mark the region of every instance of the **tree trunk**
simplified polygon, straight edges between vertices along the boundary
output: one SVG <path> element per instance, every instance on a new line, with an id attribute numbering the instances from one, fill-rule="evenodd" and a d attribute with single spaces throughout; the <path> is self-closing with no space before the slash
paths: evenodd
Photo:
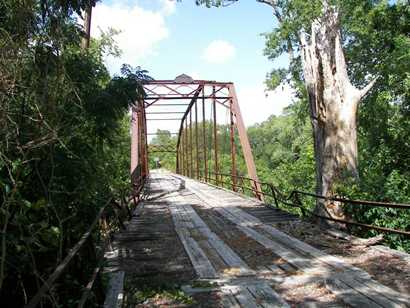
<path id="1" fill-rule="evenodd" d="M 357 158 L 356 116 L 359 100 L 370 90 L 374 81 L 360 91 L 350 83 L 347 72 L 347 68 L 341 44 L 341 40 L 338 11 L 335 7 L 330 6 L 324 1 L 322 15 L 311 23 L 311 30 L 308 35 L 304 30 L 300 34 L 302 63 L 306 89 L 307 89 L 313 133 L 316 165 L 317 194 L 328 197 L 333 196 L 338 184 L 350 179 L 358 179 Z M 341 204 L 329 201 L 318 199 L 315 211 L 317 214 L 337 218 L 344 218 L 344 212 Z"/>
<path id="2" fill-rule="evenodd" d="M 83 36 L 81 45 L 82 49 L 88 49 L 90 45 L 90 40 L 91 24 L 92 10 L 92 6 L 90 5 L 86 8 L 85 12 L 84 23 L 84 38 Z"/>

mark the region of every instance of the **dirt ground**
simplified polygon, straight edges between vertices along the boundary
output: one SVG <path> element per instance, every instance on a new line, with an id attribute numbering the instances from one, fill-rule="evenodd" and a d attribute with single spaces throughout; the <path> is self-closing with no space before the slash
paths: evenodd
<path id="1" fill-rule="evenodd" d="M 353 265 L 366 271 L 377 281 L 395 290 L 406 294 L 410 294 L 410 262 L 403 257 L 396 254 L 394 250 L 387 249 L 379 250 L 377 247 L 361 245 L 359 239 L 352 237 L 348 239 L 337 238 L 329 234 L 323 229 L 308 221 L 301 221 L 271 224 L 276 228 L 309 244 L 322 251 L 340 258 L 349 264 Z"/>

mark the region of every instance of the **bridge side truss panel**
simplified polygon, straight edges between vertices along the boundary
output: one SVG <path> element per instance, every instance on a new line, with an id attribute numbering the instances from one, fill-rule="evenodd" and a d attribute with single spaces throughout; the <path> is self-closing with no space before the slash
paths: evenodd
<path id="1" fill-rule="evenodd" d="M 234 136 L 238 136 L 243 155 L 254 194 L 261 201 L 263 198 L 249 141 L 233 83 L 224 83 L 211 81 L 191 80 L 185 81 L 169 80 L 149 81 L 144 86 L 146 96 L 143 102 L 138 103 L 137 107 L 132 109 L 131 170 L 135 170 L 136 166 L 140 165 L 144 176 L 148 175 L 148 154 L 155 152 L 174 152 L 176 156 L 176 172 L 183 175 L 219 185 L 223 185 L 223 175 L 220 170 L 226 169 L 227 158 L 219 155 L 219 147 L 225 147 L 221 142 L 218 130 L 218 108 L 224 108 L 228 116 L 227 130 L 229 134 L 231 186 L 232 190 L 237 191 L 239 176 L 237 170 L 237 149 Z M 148 145 L 147 136 L 158 134 L 147 132 L 147 124 L 150 120 L 179 121 L 179 131 L 170 133 L 177 136 L 176 150 L 169 147 Z M 179 111 L 163 112 L 152 111 L 152 107 L 157 106 L 176 108 Z M 183 115 L 179 118 L 169 118 L 177 114 Z M 156 118 L 146 118 L 147 114 L 156 116 Z"/>

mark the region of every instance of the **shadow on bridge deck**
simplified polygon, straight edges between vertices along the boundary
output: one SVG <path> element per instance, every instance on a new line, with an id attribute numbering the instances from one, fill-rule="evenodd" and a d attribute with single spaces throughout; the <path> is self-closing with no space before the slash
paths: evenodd
<path id="1" fill-rule="evenodd" d="M 310 307 L 400 307 L 409 306 L 409 297 L 379 283 L 371 278 L 368 273 L 284 233 L 273 227 L 272 223 L 297 221 L 297 217 L 279 210 L 263 207 L 259 201 L 217 188 L 180 176 L 168 173 L 153 172 L 147 183 L 148 198 L 139 205 L 127 230 L 116 235 L 115 240 L 116 250 L 108 256 L 106 271 L 116 273 L 118 284 L 108 297 L 107 307 L 113 307 L 122 301 L 125 306 L 202 307 L 287 307 L 291 306 Z M 163 299 L 140 301 L 146 298 L 142 295 L 148 288 L 169 290 L 168 295 L 180 288 L 193 299 L 181 303 L 176 296 Z M 124 274 L 117 273 L 125 273 L 125 286 L 121 285 Z M 123 301 L 118 294 L 125 294 Z"/>

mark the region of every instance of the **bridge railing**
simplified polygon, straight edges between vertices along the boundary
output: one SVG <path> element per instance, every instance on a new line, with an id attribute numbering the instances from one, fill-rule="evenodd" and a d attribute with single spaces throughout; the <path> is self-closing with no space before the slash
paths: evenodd
<path id="1" fill-rule="evenodd" d="M 311 210 L 306 199 L 310 198 L 310 205 L 314 204 L 317 199 L 328 201 L 337 202 L 343 204 L 357 206 L 378 207 L 396 209 L 410 210 L 410 204 L 398 203 L 392 203 L 372 201 L 351 199 L 340 197 L 328 197 L 309 192 L 297 190 L 293 190 L 287 195 L 284 194 L 276 187 L 271 183 L 259 181 L 243 176 L 234 176 L 231 174 L 217 173 L 213 173 L 214 178 L 208 178 L 215 184 L 234 191 L 246 194 L 247 190 L 257 196 L 263 195 L 266 204 L 271 206 L 272 204 L 278 208 L 282 206 L 289 207 L 300 211 L 301 216 L 306 217 L 310 215 L 322 219 L 349 225 L 390 233 L 399 234 L 410 238 L 410 231 L 401 230 L 363 223 L 345 219 L 336 218 L 320 215 Z M 257 190 L 258 184 L 261 189 Z M 234 177 L 236 180 L 232 181 Z"/>
<path id="2" fill-rule="evenodd" d="M 65 271 L 76 255 L 78 255 L 82 248 L 89 239 L 97 227 L 99 227 L 99 239 L 100 253 L 97 257 L 97 264 L 89 281 L 85 287 L 77 307 L 80 308 L 84 307 L 86 303 L 98 274 L 103 266 L 104 254 L 105 250 L 109 247 L 110 241 L 111 231 L 116 228 L 124 228 L 124 224 L 120 212 L 124 208 L 112 198 L 109 198 L 100 209 L 90 226 L 83 234 L 78 242 L 71 248 L 66 256 L 58 266 L 54 270 L 52 274 L 48 277 L 40 288 L 24 308 L 34 308 L 40 303 L 42 299 L 52 288 Z M 141 199 L 145 182 L 145 178 L 142 174 L 140 165 L 139 164 L 131 175 L 132 190 L 131 195 L 135 207 Z M 132 215 L 132 210 L 126 205 L 132 200 L 125 200 L 125 206 L 130 219 Z"/>
<path id="3" fill-rule="evenodd" d="M 142 168 L 140 164 L 133 170 L 133 171 L 131 175 L 132 195 L 133 200 L 134 204 L 134 208 L 137 205 L 141 198 L 146 178 L 142 173 Z"/>

